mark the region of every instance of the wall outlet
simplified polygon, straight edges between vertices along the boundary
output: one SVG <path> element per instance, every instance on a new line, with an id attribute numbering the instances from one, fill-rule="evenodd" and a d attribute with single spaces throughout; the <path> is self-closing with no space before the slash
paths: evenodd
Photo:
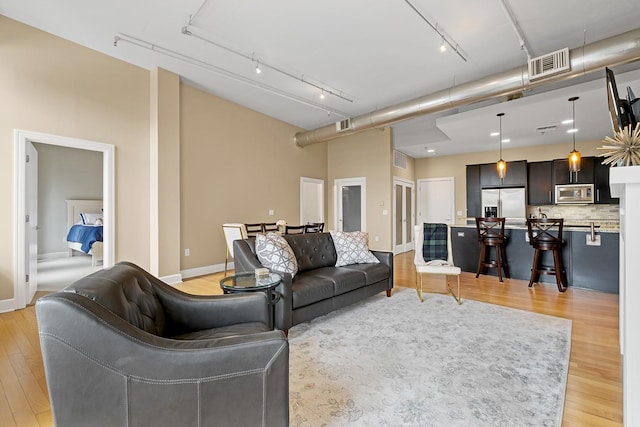
<path id="1" fill-rule="evenodd" d="M 465 236 L 465 232 L 461 231 L 458 231 L 457 233 L 457 237 L 463 237 Z"/>
<path id="2" fill-rule="evenodd" d="M 189 250 L 188 248 L 184 250 L 184 255 L 186 256 L 190 256 L 190 248 Z"/>
<path id="3" fill-rule="evenodd" d="M 384 216 L 388 215 L 388 211 L 387 209 L 383 209 L 382 211 L 382 215 L 386 215 Z"/>
<path id="4" fill-rule="evenodd" d="M 460 210 L 457 211 L 457 216 L 460 217 L 463 215 L 463 212 Z"/>
<path id="5" fill-rule="evenodd" d="M 379 241 L 379 237 L 377 234 L 374 238 L 374 239 L 377 243 Z"/>
<path id="6" fill-rule="evenodd" d="M 596 235 L 594 236 L 595 238 L 592 242 L 591 237 L 591 235 L 590 234 L 586 234 L 586 245 L 589 246 L 601 246 L 601 237 L 600 235 Z"/>
<path id="7" fill-rule="evenodd" d="M 274 215 L 274 211 L 273 209 L 269 209 L 268 214 L 269 216 L 273 216 Z"/>

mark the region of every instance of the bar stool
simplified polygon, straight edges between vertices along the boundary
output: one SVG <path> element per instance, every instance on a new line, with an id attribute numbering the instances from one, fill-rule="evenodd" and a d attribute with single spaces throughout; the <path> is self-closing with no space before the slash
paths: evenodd
<path id="1" fill-rule="evenodd" d="M 530 288 L 541 274 L 555 275 L 558 289 L 561 292 L 565 292 L 567 285 L 567 279 L 562 257 L 562 248 L 564 243 L 562 239 L 563 219 L 537 218 L 539 219 L 527 219 L 527 230 L 530 244 L 534 247 L 534 255 L 529 284 Z M 554 263 L 553 267 L 544 266 L 540 266 L 541 256 L 541 251 L 552 251 L 553 255 Z"/>
<path id="2" fill-rule="evenodd" d="M 482 271 L 486 268 L 496 268 L 500 282 L 503 282 L 502 273 L 504 270 L 504 277 L 509 278 L 508 268 L 505 250 L 505 238 L 504 234 L 505 218 L 488 218 L 476 217 L 476 224 L 478 240 L 481 244 L 481 248 L 478 263 L 476 278 L 478 278 Z M 495 260 L 489 260 L 491 247 L 495 248 Z"/>

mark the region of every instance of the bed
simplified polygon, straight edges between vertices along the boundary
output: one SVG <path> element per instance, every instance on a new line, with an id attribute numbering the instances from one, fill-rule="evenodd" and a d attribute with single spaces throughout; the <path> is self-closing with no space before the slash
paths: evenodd
<path id="1" fill-rule="evenodd" d="M 92 266 L 96 266 L 103 261 L 103 200 L 66 200 L 67 206 L 67 230 L 68 256 L 73 257 L 74 253 L 80 252 L 91 255 L 92 259 Z"/>

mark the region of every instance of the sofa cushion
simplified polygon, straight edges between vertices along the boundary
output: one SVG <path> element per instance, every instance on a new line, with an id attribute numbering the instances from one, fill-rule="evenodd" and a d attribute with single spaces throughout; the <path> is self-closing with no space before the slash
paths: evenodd
<path id="1" fill-rule="evenodd" d="M 366 285 L 366 279 L 364 273 L 356 270 L 339 267 L 326 267 L 324 268 L 317 269 L 313 272 L 319 277 L 322 277 L 333 281 L 334 285 L 334 295 L 340 295 L 362 287 Z"/>
<path id="2" fill-rule="evenodd" d="M 245 335 L 267 331 L 270 329 L 264 323 L 258 322 L 251 322 L 249 323 L 242 323 L 211 329 L 195 331 L 171 337 L 172 339 L 181 340 L 194 340 L 215 339 L 239 335 Z"/>
<path id="3" fill-rule="evenodd" d="M 273 232 L 265 234 L 257 234 L 255 242 L 255 248 L 257 256 L 262 265 L 272 270 L 282 272 L 289 273 L 294 277 L 298 271 L 298 264 L 294 253 L 286 240 L 278 234 Z"/>
<path id="4" fill-rule="evenodd" d="M 357 264 L 346 266 L 340 268 L 347 269 L 351 269 L 361 271 L 365 276 L 366 286 L 388 279 L 390 274 L 390 270 L 388 266 L 384 264 L 380 263 L 378 264 Z"/>
<path id="5" fill-rule="evenodd" d="M 331 231 L 332 236 L 337 254 L 337 260 L 335 264 L 336 267 L 354 264 L 367 263 L 379 263 L 379 261 L 370 251 L 368 245 L 368 233 L 360 231 L 350 232 Z"/>
<path id="6" fill-rule="evenodd" d="M 298 274 L 292 284 L 292 308 L 294 309 L 318 302 L 319 301 L 332 298 L 335 290 L 334 281 L 326 277 L 319 276 L 313 271 L 309 271 Z"/>
<path id="7" fill-rule="evenodd" d="M 309 234 L 289 235 L 284 236 L 292 249 L 298 262 L 298 271 L 303 272 L 323 267 L 334 266 L 337 258 L 337 256 L 333 240 L 330 233 L 307 233 Z"/>

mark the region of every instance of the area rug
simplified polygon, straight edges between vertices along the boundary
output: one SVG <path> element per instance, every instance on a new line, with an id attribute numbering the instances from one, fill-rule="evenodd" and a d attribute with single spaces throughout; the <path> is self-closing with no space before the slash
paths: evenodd
<path id="1" fill-rule="evenodd" d="M 449 295 L 425 294 L 425 303 L 420 303 L 414 290 L 394 289 L 392 298 L 379 295 L 290 329 L 290 426 L 561 426 L 571 341 L 571 320 L 564 319 L 468 300 L 459 305 Z"/>

